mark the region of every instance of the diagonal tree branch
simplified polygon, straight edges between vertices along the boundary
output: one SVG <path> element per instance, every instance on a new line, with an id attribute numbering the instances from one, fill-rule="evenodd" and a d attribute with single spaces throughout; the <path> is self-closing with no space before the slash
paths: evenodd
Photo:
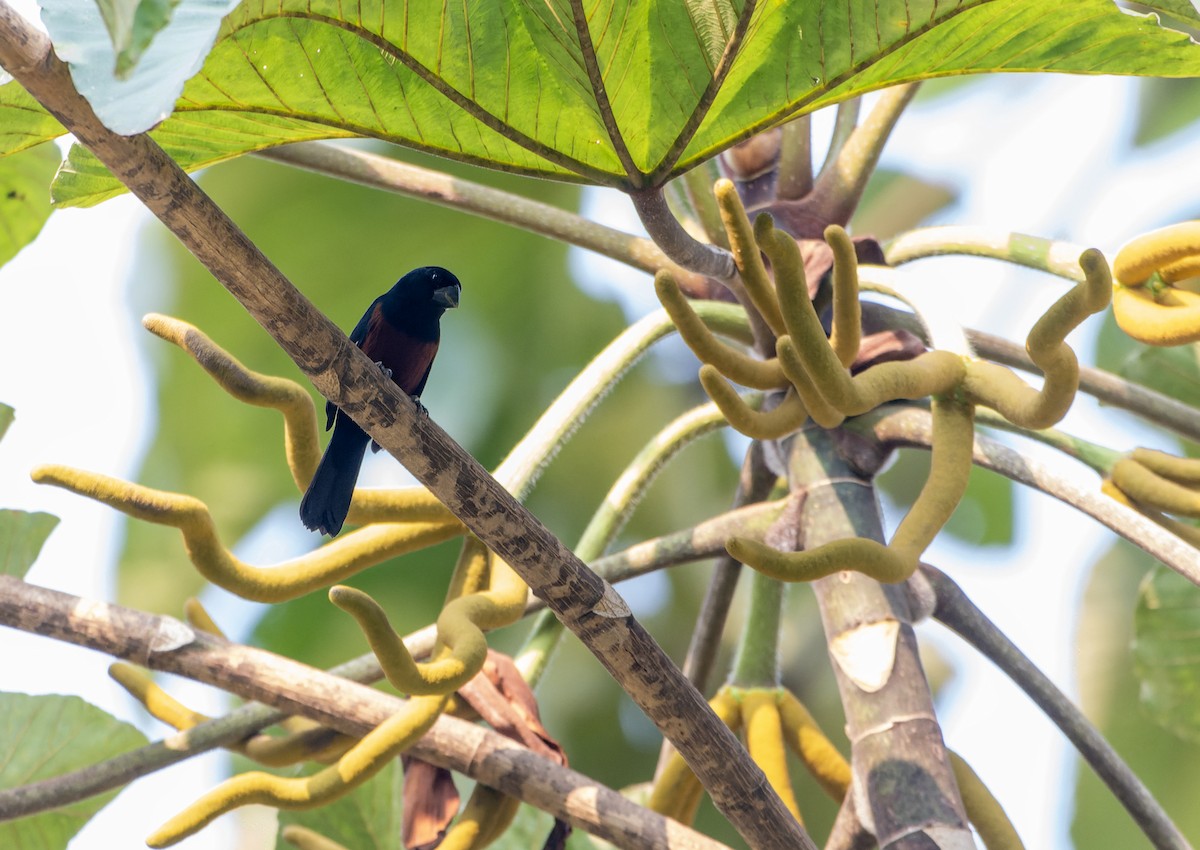
<path id="1" fill-rule="evenodd" d="M 229 690 L 247 698 L 267 702 L 288 713 L 305 715 L 347 734 L 361 736 L 399 710 L 404 700 L 264 651 L 238 645 L 192 629 L 177 621 L 30 585 L 11 576 L 0 576 L 0 624 L 49 636 Z M 463 773 L 621 846 L 633 848 L 652 847 L 665 840 L 668 847 L 721 850 L 721 844 L 626 800 L 622 795 L 556 763 L 489 729 L 444 715 L 410 752 L 421 759 Z M 185 741 L 190 731 L 179 734 Z"/>

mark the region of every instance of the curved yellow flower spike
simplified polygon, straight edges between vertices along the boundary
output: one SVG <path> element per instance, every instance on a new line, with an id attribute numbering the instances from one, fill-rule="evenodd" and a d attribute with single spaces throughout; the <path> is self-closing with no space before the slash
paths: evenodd
<path id="1" fill-rule="evenodd" d="M 1119 327 L 1130 336 L 1144 343 L 1159 346 L 1172 346 L 1200 341 L 1200 294 L 1171 286 L 1175 282 L 1200 275 L 1200 221 L 1188 221 L 1140 235 L 1121 248 L 1114 259 L 1113 268 L 1116 284 L 1113 295 L 1113 313 Z"/>
<path id="2" fill-rule="evenodd" d="M 278 410 L 284 415 L 286 459 L 297 487 L 302 493 L 307 487 L 321 458 L 316 413 L 310 394 L 295 381 L 251 371 L 192 324 L 170 317 L 152 313 L 144 317 L 143 324 L 149 331 L 183 349 L 230 395 L 245 403 Z M 453 521 L 450 512 L 424 487 L 356 490 L 347 519 L 352 524 L 405 521 Z"/>
<path id="3" fill-rule="evenodd" d="M 482 784 L 477 784 L 461 814 L 438 846 L 438 850 L 482 850 L 502 835 L 512 822 L 520 806 L 520 800 Z"/>
<path id="4" fill-rule="evenodd" d="M 340 608 L 355 617 L 389 682 L 402 693 L 416 695 L 450 693 L 465 685 L 483 665 L 487 652 L 487 641 L 477 624 L 494 618 L 495 603 L 484 594 L 474 594 L 457 598 L 446 605 L 437 620 L 439 638 L 451 652 L 443 657 L 424 663 L 416 662 L 400 637 L 391 627 L 386 614 L 374 599 L 362 591 L 347 586 L 335 586 L 329 590 L 329 599 Z"/>
<path id="5" fill-rule="evenodd" d="M 744 690 L 741 695 L 741 713 L 747 748 L 750 757 L 763 771 L 773 789 L 798 822 L 804 824 L 796 801 L 788 771 L 780 713 L 777 701 L 778 689 L 756 689 Z"/>
<path id="6" fill-rule="evenodd" d="M 711 365 L 731 380 L 744 386 L 763 390 L 783 387 L 788 383 L 777 361 L 756 359 L 721 341 L 702 321 L 669 273 L 660 271 L 655 278 L 655 288 L 660 302 L 674 323 L 681 337 L 701 361 Z"/>
<path id="7" fill-rule="evenodd" d="M 1117 252 L 1112 267 L 1114 276 L 1121 285 L 1132 287 L 1145 285 L 1155 273 L 1159 273 L 1168 282 L 1174 282 L 1190 275 L 1189 270 L 1200 255 L 1200 221 L 1189 221 L 1162 228 L 1139 236 L 1130 241 Z M 1166 269 L 1173 269 L 1171 278 L 1166 276 Z"/>
<path id="8" fill-rule="evenodd" d="M 147 838 L 147 845 L 157 848 L 169 846 L 197 832 L 219 816 L 240 806 L 256 803 L 287 809 L 306 809 L 318 807 L 339 798 L 369 778 L 427 732 L 440 714 L 447 700 L 444 696 L 413 697 L 401 711 L 370 732 L 349 750 L 336 764 L 310 776 L 297 778 L 286 778 L 255 771 L 237 775 L 206 794 L 182 812 L 171 819 Z"/>
<path id="9" fill-rule="evenodd" d="M 256 772 L 240 774 L 205 795 L 167 823 L 146 840 L 151 847 L 165 847 L 197 832 L 221 814 L 252 802 L 288 809 L 314 808 L 336 799 L 376 774 L 386 763 L 408 748 L 430 728 L 449 703 L 452 682 L 442 682 L 447 692 L 411 697 L 402 710 L 377 727 L 346 751 L 335 765 L 309 777 L 283 778 Z M 433 649 L 434 668 L 454 646 L 474 647 L 482 641 L 486 658 L 486 643 L 479 628 L 494 628 L 517 621 L 523 612 L 529 589 L 508 564 L 490 556 L 486 572 L 489 589 L 454 598 L 439 617 L 439 638 Z M 364 594 L 340 592 L 336 595 L 358 613 L 366 609 L 368 635 L 386 645 L 390 639 L 379 632 L 381 626 L 391 631 L 384 618 L 377 617 L 378 606 Z M 472 554 L 465 561 L 473 565 L 476 548 L 469 543 L 463 550 Z M 447 611 L 454 610 L 449 623 L 442 623 Z M 483 665 L 482 657 L 471 672 L 469 678 Z M 455 580 L 455 587 L 464 588 L 467 580 Z M 398 655 L 394 647 L 384 648 L 386 654 Z M 483 578 L 477 570 L 471 575 Z"/>
<path id="10" fill-rule="evenodd" d="M 932 403 L 933 431 L 930 475 L 909 512 L 901 522 L 888 547 L 869 539 L 851 538 L 831 542 L 815 549 L 797 552 L 782 552 L 757 541 L 736 537 L 729 538 L 725 547 L 733 558 L 776 579 L 791 582 L 815 580 L 843 570 L 857 570 L 882 582 L 893 583 L 905 580 L 916 570 L 921 555 L 950 517 L 965 491 L 969 479 L 974 443 L 974 406 L 955 399 L 934 398 Z"/>
<path id="11" fill-rule="evenodd" d="M 1108 306 L 1112 291 L 1111 275 L 1103 255 L 1094 248 L 1082 253 L 1079 261 L 1085 278 L 1055 302 L 1035 324 L 1027 338 L 1026 349 L 1034 363 L 1046 376 L 1041 390 L 1035 390 L 1007 368 L 980 361 L 972 361 L 968 366 L 964 389 L 973 400 L 994 409 L 1011 422 L 1023 428 L 1042 429 L 1054 425 L 1063 417 L 1073 401 L 1079 384 L 1078 361 L 1072 350 L 1065 342 L 1065 337 L 1090 315 L 1101 312 Z"/>
<path id="12" fill-rule="evenodd" d="M 803 425 L 808 416 L 805 408 L 795 390 L 789 390 L 780 404 L 770 411 L 759 411 L 749 406 L 736 391 L 721 375 L 718 369 L 707 363 L 700 368 L 699 379 L 705 391 L 732 426 L 740 432 L 755 439 L 766 440 L 777 439 L 793 432 Z"/>
<path id="13" fill-rule="evenodd" d="M 851 782 L 851 771 L 848 761 L 826 736 L 807 709 L 791 692 L 781 688 L 778 692 L 780 718 L 785 742 L 799 758 L 813 777 L 833 800 L 841 802 Z"/>
<path id="14" fill-rule="evenodd" d="M 1136 502 L 1114 484 L 1110 477 L 1102 480 L 1100 488 L 1101 492 L 1125 506 L 1141 513 L 1194 547 L 1200 548 L 1200 527 L 1190 525 L 1166 516 L 1149 506 Z"/>
<path id="15" fill-rule="evenodd" d="M 987 850 L 1024 850 L 1024 845 L 1007 815 L 998 801 L 966 761 L 953 751 L 947 751 L 968 818 L 974 827 Z"/>
<path id="16" fill-rule="evenodd" d="M 1110 472 L 1111 483 L 1138 505 L 1192 518 L 1200 518 L 1200 490 L 1171 479 L 1155 471 L 1132 457 L 1125 457 L 1115 463 Z"/>
<path id="17" fill-rule="evenodd" d="M 294 381 L 249 370 L 241 363 L 193 325 L 173 317 L 152 313 L 142 319 L 143 326 L 153 334 L 178 346 L 191 356 L 223 389 L 236 399 L 252 405 L 276 409 L 283 414 L 285 422 L 285 448 L 288 465 L 299 488 L 304 489 L 314 473 L 320 458 L 316 412 L 310 395 L 301 385 Z"/>
<path id="18" fill-rule="evenodd" d="M 1118 326 L 1129 336 L 1145 344 L 1166 347 L 1200 342 L 1200 295 L 1189 291 L 1168 286 L 1158 288 L 1117 286 L 1113 293 L 1113 313 Z"/>
<path id="19" fill-rule="evenodd" d="M 405 522 L 370 525 L 344 535 L 310 553 L 270 567 L 257 567 L 244 563 L 222 545 L 207 505 L 191 496 L 161 491 L 98 474 L 63 466 L 49 465 L 35 468 L 31 476 L 35 482 L 57 486 L 99 501 L 140 520 L 177 527 L 183 534 L 188 557 L 206 579 L 246 599 L 263 602 L 283 602 L 344 579 L 385 560 L 447 540 L 465 533 L 459 522 Z"/>
<path id="20" fill-rule="evenodd" d="M 756 242 L 754 233 L 734 183 L 727 179 L 720 179 L 714 185 L 714 191 L 720 211 L 722 221 L 729 237 L 731 250 L 743 284 L 752 303 L 767 324 L 776 335 L 784 333 L 784 322 L 780 312 L 780 305 L 774 295 L 774 289 L 760 254 L 760 242 Z"/>
<path id="21" fill-rule="evenodd" d="M 345 846 L 310 829 L 296 824 L 288 824 L 279 832 L 282 839 L 300 850 L 349 850 Z"/>
<path id="22" fill-rule="evenodd" d="M 859 298 L 858 262 L 854 245 L 848 233 L 841 226 L 831 225 L 824 232 L 824 236 L 834 255 L 834 264 L 832 272 L 832 307 L 833 313 L 829 343 L 842 365 L 848 369 L 857 357 L 861 344 L 861 303 Z"/>

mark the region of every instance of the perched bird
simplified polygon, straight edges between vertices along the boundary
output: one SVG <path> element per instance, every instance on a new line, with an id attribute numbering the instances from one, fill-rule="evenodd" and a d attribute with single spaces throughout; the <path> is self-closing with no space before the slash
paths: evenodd
<path id="1" fill-rule="evenodd" d="M 420 267 L 402 276 L 391 289 L 373 302 L 349 336 L 403 390 L 419 402 L 438 348 L 440 336 L 439 320 L 445 310 L 458 306 L 461 286 L 456 276 L 442 267 Z M 332 403 L 327 402 L 327 430 L 333 427 L 333 434 L 300 506 L 300 517 L 307 528 L 334 536 L 340 532 L 347 514 L 369 437 L 354 421 Z"/>

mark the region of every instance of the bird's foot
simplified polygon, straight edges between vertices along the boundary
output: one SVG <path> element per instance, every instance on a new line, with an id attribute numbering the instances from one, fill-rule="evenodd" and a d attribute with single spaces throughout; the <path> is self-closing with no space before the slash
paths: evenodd
<path id="1" fill-rule="evenodd" d="M 375 364 L 385 375 L 390 380 L 393 376 L 393 371 L 389 368 L 384 365 L 382 361 L 376 361 Z"/>
<path id="2" fill-rule="evenodd" d="M 409 396 L 416 406 L 418 416 L 428 418 L 429 414 L 428 409 L 423 404 L 420 399 L 420 396 L 416 395 Z"/>

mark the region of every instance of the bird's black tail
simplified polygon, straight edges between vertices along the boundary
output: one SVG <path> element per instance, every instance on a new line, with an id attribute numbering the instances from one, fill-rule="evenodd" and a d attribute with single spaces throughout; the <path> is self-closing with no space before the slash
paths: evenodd
<path id="1" fill-rule="evenodd" d="M 339 412 L 335 424 L 330 442 L 300 505 L 300 517 L 306 527 L 334 537 L 339 533 L 346 518 L 369 438 L 353 421 Z"/>

